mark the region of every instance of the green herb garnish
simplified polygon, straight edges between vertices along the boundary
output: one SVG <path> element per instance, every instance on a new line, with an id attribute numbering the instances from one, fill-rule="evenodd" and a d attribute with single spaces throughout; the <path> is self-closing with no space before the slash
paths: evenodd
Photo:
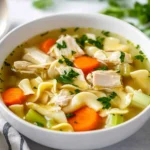
<path id="1" fill-rule="evenodd" d="M 140 47 L 140 45 L 138 45 L 137 44 L 136 49 L 139 49 Z"/>
<path id="2" fill-rule="evenodd" d="M 72 52 L 71 50 L 72 55 L 76 54 L 76 52 L 72 50 Z"/>
<path id="3" fill-rule="evenodd" d="M 44 127 L 44 125 L 42 123 L 36 122 L 34 124 L 40 127 Z"/>
<path id="4" fill-rule="evenodd" d="M 68 30 L 64 28 L 60 28 L 62 29 L 59 31 L 64 32 L 66 32 Z"/>
<path id="5" fill-rule="evenodd" d="M 60 49 L 60 50 L 64 48 L 67 48 L 66 42 L 64 41 L 62 41 L 62 46 L 60 43 L 56 43 L 58 49 Z"/>
<path id="6" fill-rule="evenodd" d="M 110 32 L 108 31 L 104 31 L 103 29 L 102 33 L 103 35 L 108 36 L 109 36 Z"/>
<path id="7" fill-rule="evenodd" d="M 107 66 L 104 66 L 96 68 L 93 70 L 104 70 L 102 71 L 108 70 L 108 67 Z"/>
<path id="8" fill-rule="evenodd" d="M 97 99 L 97 100 L 103 104 L 103 109 L 107 109 L 111 107 L 111 105 L 110 101 L 116 97 L 118 95 L 114 92 L 112 92 L 109 97 L 101 97 Z"/>
<path id="9" fill-rule="evenodd" d="M 121 63 L 124 62 L 125 57 L 125 53 L 123 52 L 122 51 L 120 57 Z"/>
<path id="10" fill-rule="evenodd" d="M 76 27 L 74 30 L 75 33 L 78 29 L 79 31 L 79 27 Z"/>
<path id="11" fill-rule="evenodd" d="M 89 39 L 88 38 L 86 35 L 82 35 L 81 37 L 76 39 L 76 41 L 80 46 L 84 47 L 85 46 L 85 42 Z"/>
<path id="12" fill-rule="evenodd" d="M 53 5 L 53 0 L 34 0 L 33 3 L 32 3 L 35 8 L 42 9 L 46 9 L 51 6 Z"/>
<path id="13" fill-rule="evenodd" d="M 34 86 L 33 89 L 37 89 L 38 88 Z"/>
<path id="14" fill-rule="evenodd" d="M 10 63 L 9 63 L 5 61 L 4 62 L 5 67 L 6 66 L 10 66 Z"/>
<path id="15" fill-rule="evenodd" d="M 136 55 L 135 58 L 136 59 L 141 61 L 142 63 L 144 60 L 144 56 L 142 55 Z"/>
<path id="16" fill-rule="evenodd" d="M 65 62 L 68 66 L 73 66 L 73 61 L 72 63 L 69 59 L 62 55 L 63 59 L 59 59 L 58 62 L 61 64 Z"/>
<path id="17" fill-rule="evenodd" d="M 77 94 L 81 92 L 79 89 L 75 89 L 75 94 Z"/>
<path id="18" fill-rule="evenodd" d="M 75 114 L 71 113 L 67 114 L 66 115 L 67 118 L 71 118 L 75 116 Z"/>
<path id="19" fill-rule="evenodd" d="M 44 36 L 48 34 L 49 32 L 47 30 L 47 32 L 40 34 L 40 36 Z"/>
<path id="20" fill-rule="evenodd" d="M 72 69 L 67 73 L 68 72 L 64 71 L 64 74 L 60 75 L 57 79 L 58 82 L 66 84 L 72 84 L 74 80 L 74 78 L 75 78 L 80 74 L 76 72 Z"/>

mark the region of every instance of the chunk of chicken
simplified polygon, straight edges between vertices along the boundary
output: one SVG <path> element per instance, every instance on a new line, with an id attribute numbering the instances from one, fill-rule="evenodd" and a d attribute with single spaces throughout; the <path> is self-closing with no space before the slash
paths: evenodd
<path id="1" fill-rule="evenodd" d="M 75 95 L 70 95 L 70 94 L 69 90 L 68 90 L 62 89 L 64 90 L 61 90 L 59 94 L 55 96 L 51 99 L 50 103 L 54 103 L 55 104 L 64 107 L 62 106 L 67 106 L 69 102 L 73 97 Z"/>
<path id="2" fill-rule="evenodd" d="M 17 70 L 28 70 L 30 68 L 28 68 L 31 64 L 32 66 L 32 63 L 25 61 L 15 61 L 14 64 L 14 68 Z"/>
<path id="3" fill-rule="evenodd" d="M 25 55 L 23 56 L 23 60 L 29 61 L 30 62 L 34 64 L 44 64 L 49 63 L 53 61 L 53 58 L 41 51 L 37 48 L 35 47 L 31 47 L 33 48 L 26 48 L 25 51 Z"/>
<path id="4" fill-rule="evenodd" d="M 127 45 L 121 44 L 119 39 L 112 37 L 107 37 L 106 39 L 105 37 L 104 44 L 104 50 L 107 51 L 119 51 L 128 52 L 129 51 L 129 47 Z"/>
<path id="5" fill-rule="evenodd" d="M 62 56 L 62 55 L 70 59 L 74 59 L 72 58 L 77 57 L 85 54 L 84 52 L 79 46 L 76 42 L 75 38 L 71 37 L 73 36 L 67 35 L 65 36 L 61 36 L 57 41 L 57 42 L 58 43 L 52 47 L 48 53 L 49 54 L 56 57 L 57 58 L 61 58 Z M 62 44 L 64 43 L 66 44 L 66 48 L 61 48 L 61 51 L 57 46 L 57 44 L 64 45 Z M 72 54 L 72 51 L 76 52 L 74 53 L 76 54 Z"/>
<path id="6" fill-rule="evenodd" d="M 103 64 L 107 64 L 107 65 L 111 64 L 116 65 L 121 63 L 121 58 L 120 60 L 121 54 L 121 52 L 119 51 L 115 52 L 111 52 L 97 51 L 96 53 L 95 51 L 94 57 L 97 58 L 98 61 L 103 62 Z M 123 53 L 125 54 L 124 61 L 126 63 L 132 63 L 133 61 L 131 55 L 125 52 Z"/>
<path id="7" fill-rule="evenodd" d="M 122 86 L 121 81 L 121 76 L 114 71 L 110 70 L 108 71 L 94 71 L 92 74 L 92 80 L 93 86 L 98 87 L 106 88 L 110 88 L 121 87 Z"/>

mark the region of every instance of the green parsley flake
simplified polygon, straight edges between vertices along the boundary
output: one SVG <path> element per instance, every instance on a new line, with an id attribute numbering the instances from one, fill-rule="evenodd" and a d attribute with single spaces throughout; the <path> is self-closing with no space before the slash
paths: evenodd
<path id="1" fill-rule="evenodd" d="M 136 59 L 141 61 L 142 63 L 144 60 L 144 56 L 142 55 L 136 55 L 135 58 Z"/>
<path id="2" fill-rule="evenodd" d="M 67 114 L 66 115 L 67 118 L 71 118 L 75 116 L 75 114 L 71 113 Z"/>
<path id="3" fill-rule="evenodd" d="M 72 55 L 76 54 L 76 52 L 72 50 L 72 52 L 71 50 Z"/>
<path id="4" fill-rule="evenodd" d="M 10 63 L 9 63 L 5 61 L 4 62 L 5 67 L 6 66 L 10 66 Z"/>
<path id="5" fill-rule="evenodd" d="M 46 32 L 41 34 L 40 36 L 44 36 L 48 34 L 49 32 L 48 31 Z"/>
<path id="6" fill-rule="evenodd" d="M 123 52 L 122 51 L 120 57 L 121 63 L 124 62 L 125 57 L 125 53 Z"/>
<path id="7" fill-rule="evenodd" d="M 64 41 L 62 41 L 62 46 L 60 43 L 56 43 L 58 49 L 60 50 L 64 48 L 67 48 L 66 42 Z"/>
<path id="8" fill-rule="evenodd" d="M 109 36 L 110 32 L 108 31 L 104 31 L 103 29 L 102 33 L 103 35 L 108 36 Z"/>
<path id="9" fill-rule="evenodd" d="M 72 69 L 67 73 L 65 70 L 64 73 L 65 74 L 63 74 L 58 77 L 57 76 L 57 81 L 61 83 L 68 84 L 72 84 L 74 82 L 74 78 L 75 78 L 80 74 L 76 72 Z"/>
<path id="10" fill-rule="evenodd" d="M 100 67 L 94 69 L 96 70 L 104 70 L 102 71 L 108 70 L 108 67 L 107 66 L 104 66 Z"/>
<path id="11" fill-rule="evenodd" d="M 79 27 L 76 27 L 74 30 L 74 32 L 78 31 L 79 29 Z"/>
<path id="12" fill-rule="evenodd" d="M 62 29 L 59 31 L 64 32 L 66 32 L 68 30 L 64 28 L 60 28 Z"/>
<path id="13" fill-rule="evenodd" d="M 112 92 L 109 97 L 101 97 L 97 99 L 97 100 L 103 104 L 103 109 L 107 109 L 111 107 L 111 105 L 110 101 L 116 97 L 118 95 L 114 92 Z"/>

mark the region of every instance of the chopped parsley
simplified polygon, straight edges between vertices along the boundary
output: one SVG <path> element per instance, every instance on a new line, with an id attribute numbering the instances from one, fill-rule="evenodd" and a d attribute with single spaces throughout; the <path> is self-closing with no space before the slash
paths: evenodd
<path id="1" fill-rule="evenodd" d="M 47 9 L 49 7 L 53 5 L 53 0 L 33 0 L 33 3 L 32 3 L 35 8 L 42 9 Z"/>
<path id="2" fill-rule="evenodd" d="M 136 55 L 135 58 L 136 59 L 141 61 L 142 62 L 143 62 L 145 57 L 142 55 Z"/>
<path id="3" fill-rule="evenodd" d="M 66 114 L 67 119 L 68 118 L 71 118 L 75 116 L 75 114 L 71 113 L 70 113 Z"/>
<path id="4" fill-rule="evenodd" d="M 139 49 L 140 47 L 140 45 L 138 45 L 137 44 L 136 49 Z"/>
<path id="5" fill-rule="evenodd" d="M 5 67 L 6 66 L 10 66 L 10 63 L 9 63 L 5 61 L 4 62 Z"/>
<path id="6" fill-rule="evenodd" d="M 72 84 L 74 80 L 74 78 L 75 78 L 80 74 L 76 72 L 72 69 L 67 73 L 65 70 L 64 73 L 65 74 L 63 74 L 58 77 L 57 76 L 57 81 L 61 83 L 68 84 Z"/>
<path id="7" fill-rule="evenodd" d="M 104 31 L 103 29 L 102 33 L 103 35 L 108 36 L 109 36 L 110 32 L 108 31 Z"/>
<path id="8" fill-rule="evenodd" d="M 44 125 L 42 123 L 36 122 L 34 124 L 40 127 L 44 127 Z"/>
<path id="9" fill-rule="evenodd" d="M 68 30 L 64 28 L 60 28 L 62 29 L 59 31 L 64 32 L 66 32 Z"/>
<path id="10" fill-rule="evenodd" d="M 64 41 L 62 41 L 62 46 L 60 43 L 56 43 L 58 49 L 60 50 L 64 48 L 67 48 L 66 42 Z"/>
<path id="11" fill-rule="evenodd" d="M 71 50 L 72 55 L 76 54 L 76 52 L 72 50 L 72 52 Z"/>
<path id="12" fill-rule="evenodd" d="M 59 59 L 58 62 L 61 64 L 65 62 L 68 66 L 73 66 L 73 61 L 72 63 L 69 59 L 62 55 L 63 59 Z"/>
<path id="13" fill-rule="evenodd" d="M 47 32 L 40 34 L 40 36 L 44 36 L 48 34 L 49 32 L 47 30 Z"/>
<path id="14" fill-rule="evenodd" d="M 102 103 L 103 107 L 103 109 L 107 109 L 111 107 L 111 105 L 110 101 L 116 97 L 118 95 L 114 92 L 113 92 L 108 96 L 110 97 L 101 97 L 97 99 L 98 101 Z"/>
<path id="15" fill-rule="evenodd" d="M 76 39 L 76 42 L 82 47 L 84 47 L 86 42 L 88 39 L 89 38 L 85 35 L 80 36 L 82 37 Z"/>
<path id="16" fill-rule="evenodd" d="M 98 37 L 97 36 L 96 40 L 90 39 L 88 39 L 88 43 L 89 43 L 96 46 L 98 48 L 102 49 L 103 48 L 103 44 L 104 38 Z"/>
<path id="17" fill-rule="evenodd" d="M 38 88 L 34 86 L 33 89 L 37 89 Z"/>
<path id="18" fill-rule="evenodd" d="M 121 63 L 124 62 L 125 57 L 125 53 L 123 52 L 122 51 L 120 57 Z"/>
<path id="19" fill-rule="evenodd" d="M 76 27 L 74 30 L 74 32 L 78 31 L 79 29 L 79 27 Z"/>
<path id="20" fill-rule="evenodd" d="M 108 70 L 108 67 L 107 66 L 104 66 L 100 67 L 94 69 L 96 70 L 104 70 L 102 71 Z"/>
<path id="21" fill-rule="evenodd" d="M 75 93 L 77 94 L 81 92 L 79 89 L 75 89 Z"/>

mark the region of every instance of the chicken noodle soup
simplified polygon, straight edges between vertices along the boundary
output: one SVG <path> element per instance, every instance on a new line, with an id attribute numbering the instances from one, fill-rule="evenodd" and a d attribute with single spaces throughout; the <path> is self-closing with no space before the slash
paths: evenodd
<path id="1" fill-rule="evenodd" d="M 141 49 L 139 45 L 135 45 L 121 36 L 105 31 L 88 28 L 68 28 L 66 29 L 60 29 L 46 32 L 39 35 L 18 46 L 5 60 L 1 69 L 0 76 L 0 88 L 2 95 L 2 99 L 11 111 L 21 118 L 35 125 L 52 130 L 70 132 L 87 131 L 112 127 L 120 124 L 134 117 L 150 104 L 150 81 L 149 74 L 150 66 L 148 61 Z"/>

